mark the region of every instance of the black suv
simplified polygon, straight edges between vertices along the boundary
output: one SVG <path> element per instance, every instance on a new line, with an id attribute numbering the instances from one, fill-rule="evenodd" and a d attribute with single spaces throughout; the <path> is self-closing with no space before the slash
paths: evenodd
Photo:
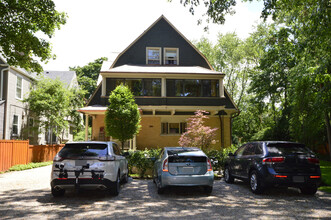
<path id="1" fill-rule="evenodd" d="M 270 141 L 263 142 L 256 142 L 248 143 L 240 147 L 234 154 L 230 153 L 225 165 L 224 172 L 224 178 L 226 183 L 233 183 L 235 178 L 250 182 L 249 183 L 253 193 L 262 193 L 265 188 L 269 186 L 276 186 L 295 187 L 300 188 L 302 193 L 311 195 L 315 194 L 321 179 L 321 174 L 319 165 L 319 161 L 313 152 L 302 144 L 290 142 Z"/>

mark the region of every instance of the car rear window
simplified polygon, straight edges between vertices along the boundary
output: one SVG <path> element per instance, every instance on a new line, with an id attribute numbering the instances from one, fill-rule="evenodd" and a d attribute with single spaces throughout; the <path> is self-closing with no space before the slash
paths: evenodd
<path id="1" fill-rule="evenodd" d="M 184 154 L 188 153 L 193 152 L 195 153 L 201 151 L 197 149 L 176 149 L 174 150 L 169 150 L 167 151 L 168 155 L 177 155 L 182 153 L 186 153 Z"/>
<path id="2" fill-rule="evenodd" d="M 303 145 L 301 144 L 282 143 L 280 144 L 268 144 L 267 147 L 268 152 L 269 156 L 279 156 L 294 155 L 292 154 L 299 155 L 307 155 L 312 153 L 310 150 Z"/>
<path id="3" fill-rule="evenodd" d="M 200 162 L 207 162 L 207 158 L 202 156 L 169 156 L 169 163 L 178 163 L 197 162 L 195 163 Z"/>
<path id="4" fill-rule="evenodd" d="M 61 157 L 68 158 L 74 157 L 91 156 L 102 156 L 107 155 L 108 152 L 106 144 L 91 144 L 85 143 L 87 144 L 81 143 L 77 144 L 66 144 L 63 149 L 59 152 L 59 156 Z"/>

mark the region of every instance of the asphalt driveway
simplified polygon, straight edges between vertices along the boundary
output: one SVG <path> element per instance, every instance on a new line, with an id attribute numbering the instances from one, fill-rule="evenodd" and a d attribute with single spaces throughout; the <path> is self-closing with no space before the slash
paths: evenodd
<path id="1" fill-rule="evenodd" d="M 7 219 L 111 219 L 237 219 L 331 219 L 331 194 L 318 191 L 315 196 L 301 195 L 297 189 L 275 189 L 267 191 L 264 195 L 255 195 L 251 193 L 247 185 L 240 182 L 230 185 L 221 180 L 215 181 L 213 193 L 208 197 L 201 188 L 175 188 L 166 191 L 164 195 L 158 195 L 152 180 L 131 180 L 123 186 L 119 196 L 113 197 L 105 194 L 101 191 L 86 191 L 79 193 L 73 191 L 65 194 L 63 198 L 52 198 L 49 185 L 51 166 L 30 170 L 0 174 L 0 219 Z"/>

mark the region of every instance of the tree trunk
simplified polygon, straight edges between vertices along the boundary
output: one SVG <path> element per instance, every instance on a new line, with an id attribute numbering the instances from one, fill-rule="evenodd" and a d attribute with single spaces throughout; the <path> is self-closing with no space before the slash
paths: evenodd
<path id="1" fill-rule="evenodd" d="M 121 140 L 122 148 L 122 153 L 124 150 L 124 143 L 126 142 L 122 141 Z"/>
<path id="2" fill-rule="evenodd" d="M 327 134 L 329 147 L 329 155 L 331 161 L 331 130 L 330 117 L 328 112 L 325 112 L 325 121 L 327 130 Z"/>

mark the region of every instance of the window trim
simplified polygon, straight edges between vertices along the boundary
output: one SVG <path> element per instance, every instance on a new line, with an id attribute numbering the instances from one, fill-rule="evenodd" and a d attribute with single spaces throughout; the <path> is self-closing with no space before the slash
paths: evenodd
<path id="1" fill-rule="evenodd" d="M 22 100 L 23 98 L 23 77 L 19 75 L 16 75 L 16 82 L 15 91 L 15 95 L 16 99 Z M 22 79 L 21 80 L 20 88 L 21 92 L 20 93 L 20 97 L 17 96 L 18 92 L 17 93 L 18 85 L 18 78 Z"/>
<path id="2" fill-rule="evenodd" d="M 162 52 L 161 47 L 146 47 L 146 65 L 162 65 Z M 159 52 L 159 57 L 158 61 L 159 59 L 159 64 L 149 64 L 148 61 L 150 60 L 148 55 L 148 51 L 150 50 L 158 50 Z"/>
<path id="3" fill-rule="evenodd" d="M 184 131 L 182 125 L 183 123 L 185 124 L 184 129 L 187 128 L 187 122 L 183 122 L 181 121 L 179 122 L 161 122 L 161 131 L 160 135 L 165 136 L 176 136 L 181 135 L 187 131 L 185 129 Z M 179 133 L 170 133 L 170 124 L 178 124 Z M 163 124 L 167 124 L 167 133 L 162 133 L 163 129 Z"/>
<path id="4" fill-rule="evenodd" d="M 173 65 L 179 65 L 179 48 L 175 48 L 165 47 L 163 50 L 164 53 L 163 60 L 164 65 L 170 66 Z M 176 50 L 176 54 L 177 56 L 176 60 L 176 64 L 166 64 L 166 59 L 167 61 L 166 56 L 166 50 Z"/>

